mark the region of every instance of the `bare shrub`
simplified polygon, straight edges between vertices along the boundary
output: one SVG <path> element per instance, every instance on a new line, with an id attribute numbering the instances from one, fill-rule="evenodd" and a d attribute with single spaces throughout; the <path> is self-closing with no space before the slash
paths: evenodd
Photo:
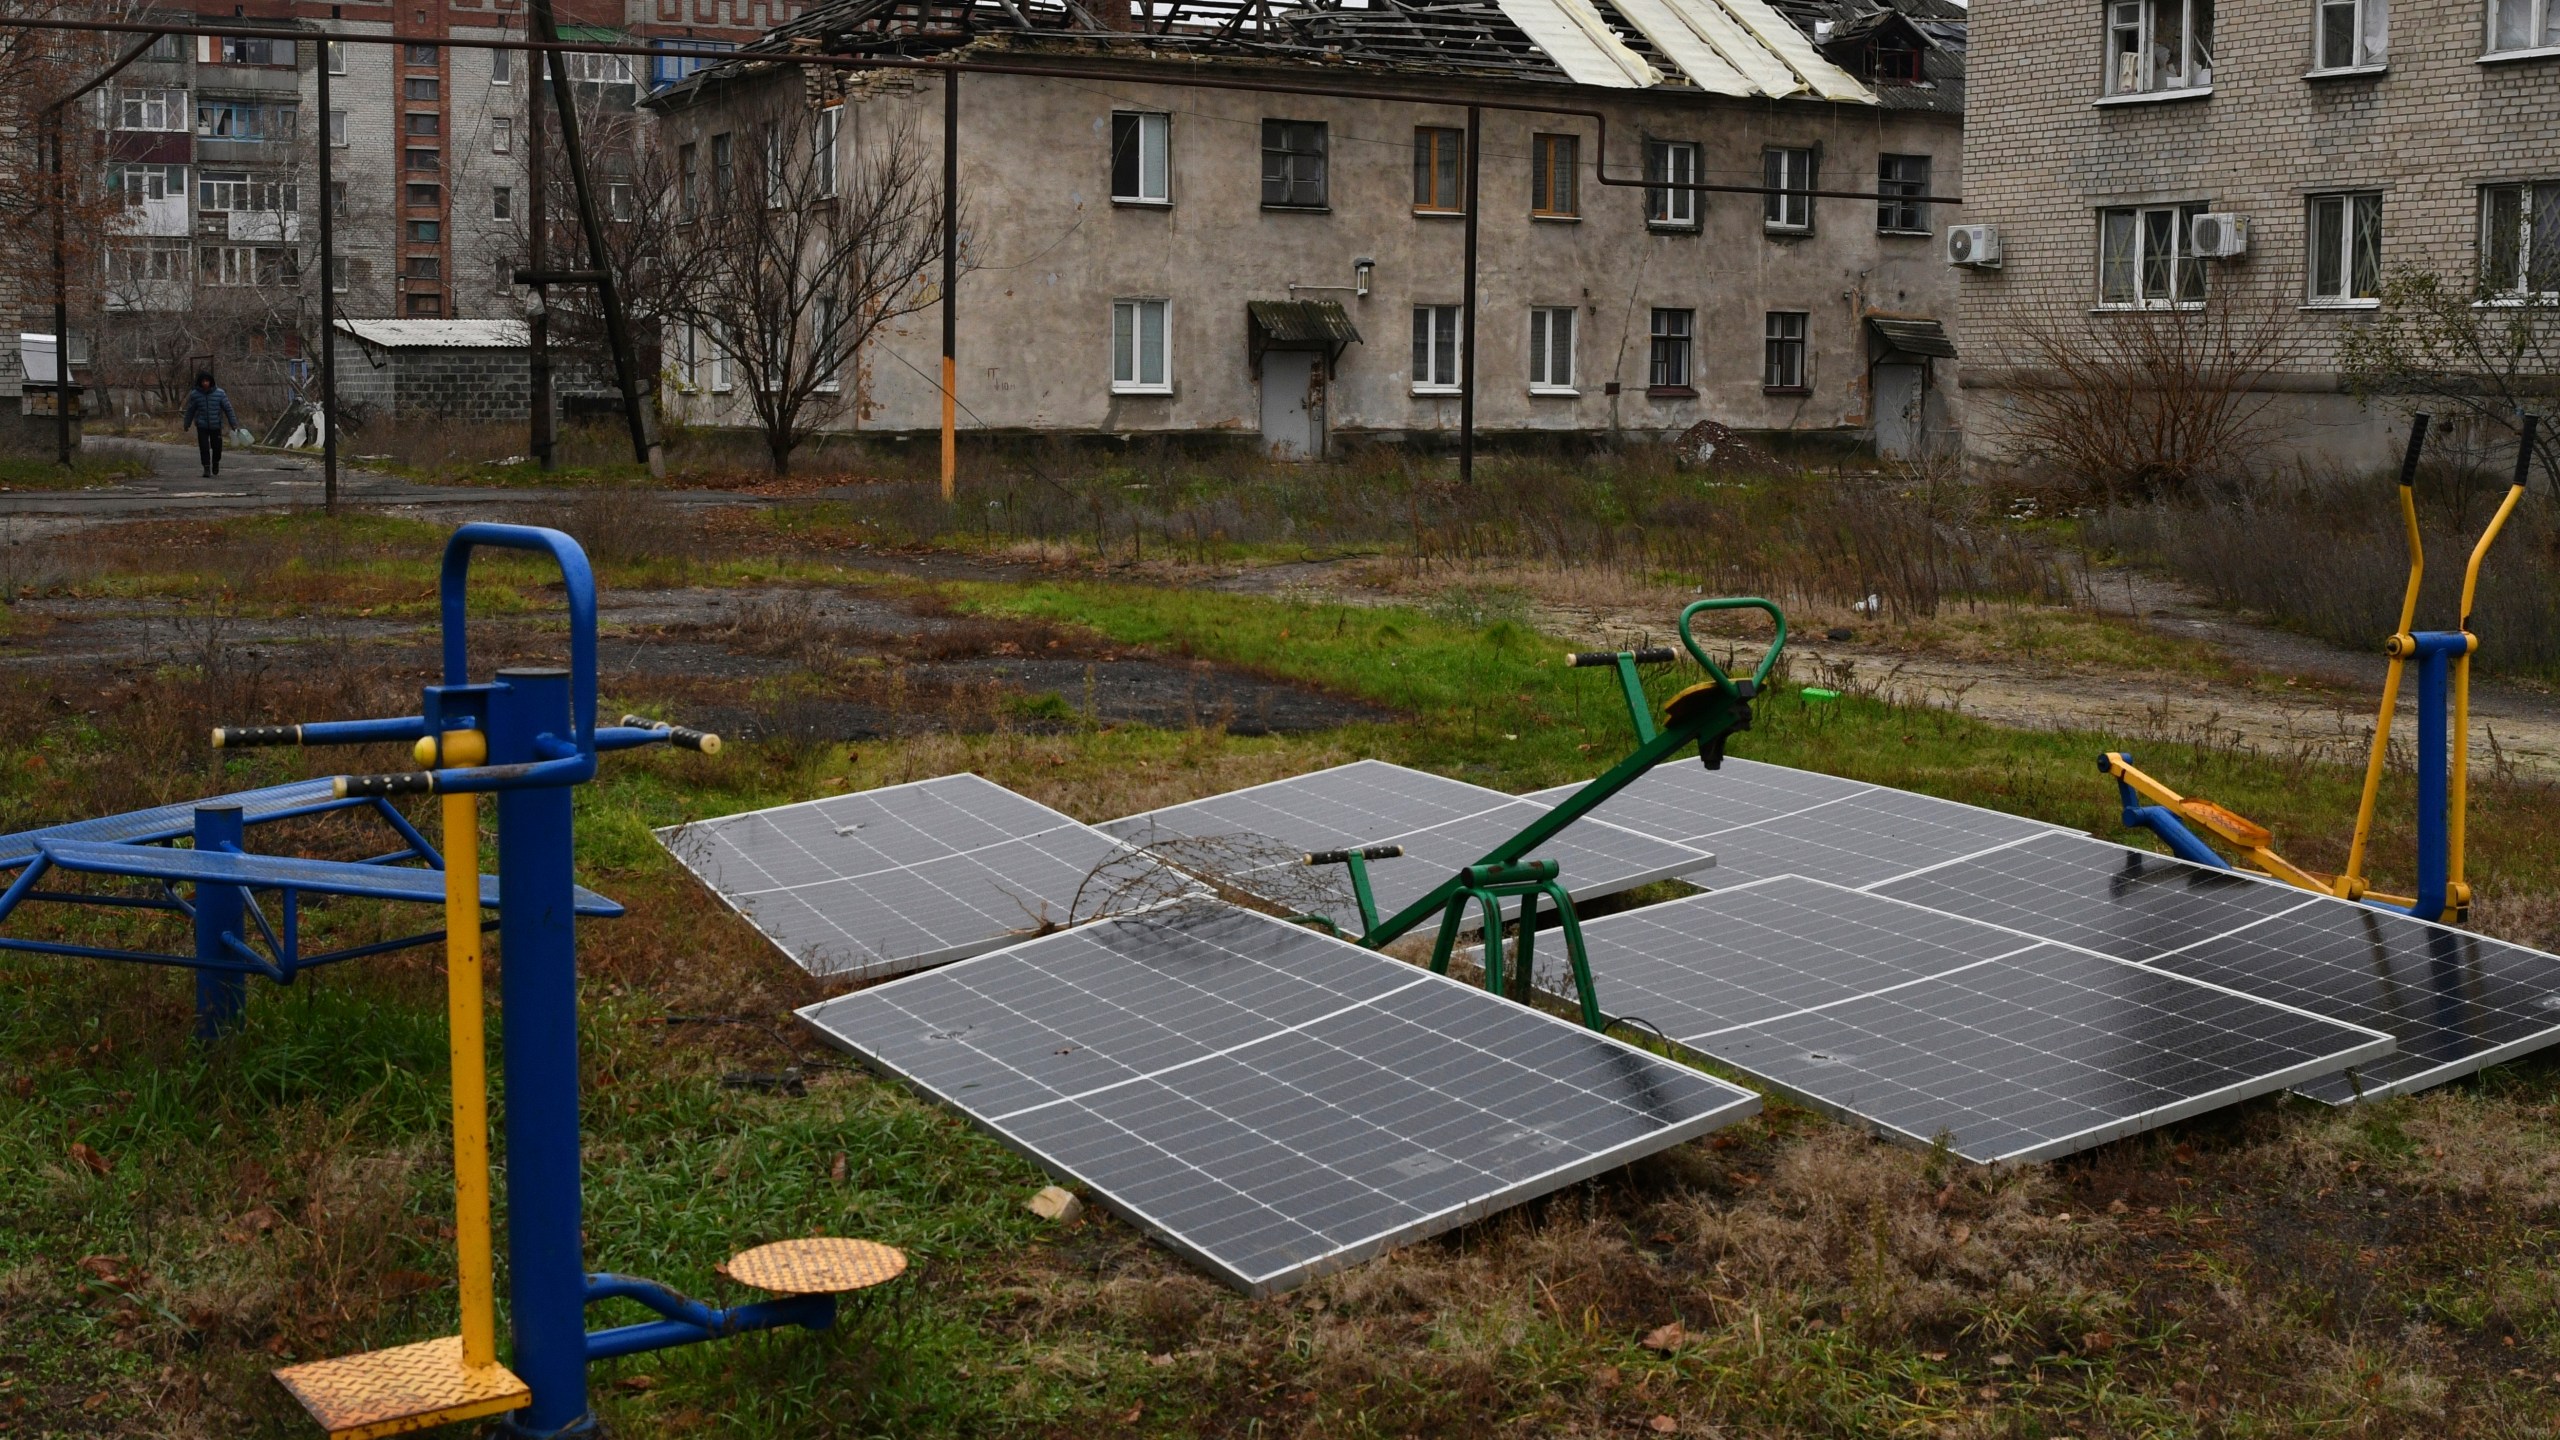
<path id="1" fill-rule="evenodd" d="M 621 487 L 596 487 L 581 489 L 550 510 L 543 521 L 575 537 L 592 562 L 603 564 L 636 564 L 688 557 L 696 548 L 698 526 L 682 504 L 651 490 Z"/>

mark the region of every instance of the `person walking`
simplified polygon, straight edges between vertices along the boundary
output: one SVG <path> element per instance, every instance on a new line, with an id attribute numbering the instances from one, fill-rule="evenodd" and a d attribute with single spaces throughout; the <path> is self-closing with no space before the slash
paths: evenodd
<path id="1" fill-rule="evenodd" d="M 225 430 L 240 424 L 224 390 L 217 386 L 211 372 L 199 372 L 180 416 L 180 428 L 192 425 L 196 432 L 204 476 L 211 477 L 219 474 Z"/>

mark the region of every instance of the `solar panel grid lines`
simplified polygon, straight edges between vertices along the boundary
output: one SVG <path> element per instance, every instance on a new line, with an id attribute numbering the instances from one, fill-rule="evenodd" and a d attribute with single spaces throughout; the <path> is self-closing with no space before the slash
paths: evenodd
<path id="1" fill-rule="evenodd" d="M 2049 1158 L 2374 1060 L 2393 1048 L 2389 1035 L 2234 990 L 1923 906 L 1802 877 L 1778 877 L 1584 922 L 1593 970 L 1607 1008 L 1643 1019 L 1682 1046 L 1753 1074 L 1817 1107 L 1924 1145 L 1946 1135 L 1954 1152 L 1983 1163 Z"/>
<path id="2" fill-rule="evenodd" d="M 2084 836 L 2058 832 L 1978 857 L 1964 857 L 1866 887 L 1872 892 L 1958 913 L 2125 959 L 2146 960 L 2319 901 L 2311 892 L 2236 871 L 2218 870 Z"/>
<path id="3" fill-rule="evenodd" d="M 1089 1186 L 1104 1203 L 1248 1294 L 1266 1294 L 1690 1138 L 1757 1110 L 1751 1093 L 1544 1014 L 1288 922 L 1214 901 L 1186 900 L 1045 937 L 815 1005 L 800 1013 L 833 1043 L 964 1113 L 1055 1174 Z"/>
<path id="4" fill-rule="evenodd" d="M 973 774 L 963 773 L 662 828 L 656 838 L 701 880 L 803 968 L 820 975 L 884 976 L 964 957 L 1092 915 L 1111 899 L 1088 891 L 1095 870 L 1126 854 L 1126 847 L 1073 819 Z"/>

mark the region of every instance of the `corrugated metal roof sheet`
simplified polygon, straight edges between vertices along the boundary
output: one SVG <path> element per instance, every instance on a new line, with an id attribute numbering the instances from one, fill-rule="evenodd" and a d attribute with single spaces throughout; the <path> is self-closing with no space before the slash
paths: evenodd
<path id="1" fill-rule="evenodd" d="M 339 318 L 337 329 L 369 344 L 390 349 L 419 348 L 524 348 L 530 344 L 529 327 L 526 321 L 503 319 L 371 319 Z"/>
<path id="2" fill-rule="evenodd" d="M 1956 351 L 1941 322 L 1933 319 L 1869 316 L 1867 325 L 1894 350 L 1913 355 L 1956 358 Z"/>
<path id="3" fill-rule="evenodd" d="M 1303 342 L 1356 343 L 1362 339 L 1339 301 L 1312 301 L 1248 301 L 1248 311 L 1254 323 L 1272 342 Z"/>

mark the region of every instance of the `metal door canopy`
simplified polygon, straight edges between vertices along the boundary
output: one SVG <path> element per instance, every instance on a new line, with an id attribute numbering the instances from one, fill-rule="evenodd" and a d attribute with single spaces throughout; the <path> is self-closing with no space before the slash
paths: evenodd
<path id="1" fill-rule="evenodd" d="M 1878 885 L 1876 893 L 1965 914 L 2393 1035 L 2399 1052 L 2385 1061 L 2301 1084 L 2302 1093 L 2331 1104 L 2420 1091 L 2560 1042 L 2560 957 L 2466 931 L 2316 894 L 2261 877 L 2213 868 L 2080 836 L 2057 834 Z"/>
<path id="2" fill-rule="evenodd" d="M 1187 882 L 1128 870 L 1097 883 L 1094 873 L 1130 852 L 1120 841 L 974 774 L 959 774 L 667 827 L 654 833 L 673 855 L 795 962 L 815 975 L 876 979 L 986 952 L 1016 940 L 1191 888 Z"/>
<path id="3" fill-rule="evenodd" d="M 1372 862 L 1369 868 L 1380 916 L 1393 915 L 1552 809 L 1555 797 L 1522 797 L 1382 761 L 1363 760 L 1102 823 L 1097 829 L 1137 846 L 1164 846 L 1173 864 L 1188 864 L 1182 844 L 1231 837 L 1269 843 L 1241 849 L 1261 861 L 1240 872 L 1207 877 L 1284 905 L 1301 906 L 1307 890 L 1303 872 L 1269 856 L 1398 843 L 1407 852 L 1400 858 Z M 1561 881 L 1576 900 L 1594 899 L 1658 880 L 1691 876 L 1718 863 L 1714 854 L 1589 817 L 1571 826 L 1532 857 L 1558 861 Z"/>
<path id="4" fill-rule="evenodd" d="M 1643 1018 L 1681 1046 L 1747 1072 L 1824 1110 L 1917 1145 L 1940 1144 L 1980 1164 L 2046 1160 L 2379 1060 L 2394 1050 L 2390 1035 L 2212 984 L 1948 913 L 1798 877 L 1776 877 L 1592 920 L 1583 925 L 1595 981 L 1612 1009 Z"/>
<path id="5" fill-rule="evenodd" d="M 1239 1290 L 1260 1297 L 1501 1210 L 1750 1116 L 1761 1102 L 1748 1091 L 1546 1014 L 1301 926 L 1212 900 L 1193 899 L 1080 927 L 811 1006 L 798 1013 L 832 1043 L 962 1113 L 1059 1178 L 1088 1186 L 1109 1208 Z"/>
<path id="6" fill-rule="evenodd" d="M 1729 757 L 1716 772 L 1697 765 L 1665 764 L 1643 775 L 1594 811 L 1590 818 L 1663 841 L 1699 848 L 1713 848 L 1718 885 L 1792 874 L 1857 888 L 2029 838 L 2072 833 L 2053 825 L 1954 801 L 1783 766 Z M 1525 798 L 1550 806 L 1580 786 L 1559 786 Z"/>

